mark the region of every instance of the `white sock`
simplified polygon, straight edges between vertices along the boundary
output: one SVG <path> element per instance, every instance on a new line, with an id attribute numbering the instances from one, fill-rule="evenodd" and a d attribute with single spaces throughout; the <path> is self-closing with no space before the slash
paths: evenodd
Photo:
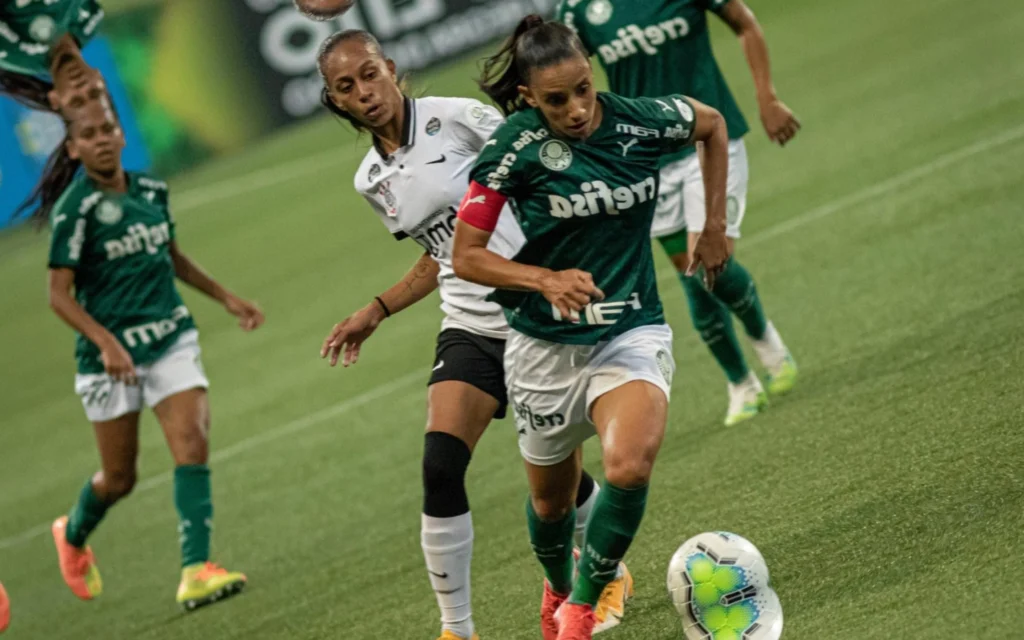
<path id="1" fill-rule="evenodd" d="M 762 364 L 771 371 L 780 365 L 787 355 L 787 349 L 774 325 L 769 320 L 766 327 L 766 332 L 761 340 L 752 340 L 752 345 Z"/>
<path id="2" fill-rule="evenodd" d="M 468 639 L 472 637 L 475 629 L 472 618 L 470 583 L 470 573 L 473 543 L 473 528 L 471 514 L 467 513 L 451 518 L 438 518 L 422 515 L 421 542 L 431 583 L 440 609 L 443 630 L 449 630 L 459 637 Z"/>
<path id="3" fill-rule="evenodd" d="M 574 536 L 574 542 L 577 548 L 583 549 L 584 536 L 587 523 L 593 508 L 596 503 L 598 494 L 600 490 L 600 485 L 595 481 L 592 493 L 582 506 L 577 507 L 577 515 Z"/>

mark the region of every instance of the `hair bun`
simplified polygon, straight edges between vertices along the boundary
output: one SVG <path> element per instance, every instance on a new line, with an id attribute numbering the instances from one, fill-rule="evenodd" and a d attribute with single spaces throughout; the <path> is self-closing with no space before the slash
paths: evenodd
<path id="1" fill-rule="evenodd" d="M 522 20 L 521 24 L 523 32 L 539 27 L 545 24 L 545 19 L 541 16 L 537 14 L 529 14 Z"/>

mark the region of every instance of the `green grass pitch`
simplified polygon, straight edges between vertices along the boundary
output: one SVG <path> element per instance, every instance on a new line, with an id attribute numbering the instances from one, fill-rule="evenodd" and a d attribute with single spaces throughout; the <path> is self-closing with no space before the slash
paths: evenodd
<path id="1" fill-rule="evenodd" d="M 676 335 L 677 372 L 668 435 L 657 466 L 647 518 L 628 558 L 639 589 L 625 620 L 606 640 L 671 640 L 682 636 L 664 587 L 666 563 L 680 541 L 703 530 L 728 529 L 752 539 L 766 556 L 786 614 L 786 638 L 796 640 L 1020 639 L 1024 618 L 1020 575 L 1024 570 L 1024 257 L 1024 9 L 1017 1 L 753 1 L 769 36 L 780 95 L 800 114 L 805 128 L 789 149 L 771 148 L 757 125 L 750 83 L 737 42 L 716 27 L 717 52 L 752 123 L 750 203 L 739 254 L 757 278 L 768 310 L 802 365 L 804 378 L 796 391 L 746 427 L 724 429 L 725 382 L 690 327 L 685 301 L 663 256 L 658 256 L 663 298 Z M 269 316 L 264 330 L 244 336 L 223 311 L 189 293 L 188 301 L 199 320 L 212 389 L 217 559 L 248 573 L 251 584 L 244 596 L 188 616 L 174 606 L 178 555 L 167 451 L 152 417 L 145 419 L 137 493 L 112 511 L 92 540 L 105 580 L 105 595 L 93 603 L 78 602 L 61 582 L 46 523 L 67 509 L 99 460 L 72 385 L 72 335 L 46 308 L 44 284 L 46 238 L 23 229 L 0 236 L 2 395 L 0 427 L 0 575 L 14 602 L 10 639 L 383 638 L 433 640 L 438 618 L 419 550 L 420 469 L 426 374 L 440 317 L 435 298 L 385 323 L 354 370 L 330 370 L 316 355 L 328 327 L 397 279 L 418 256 L 414 244 L 393 242 L 349 186 L 364 142 L 325 118 L 290 130 L 237 157 L 222 160 L 173 182 L 182 246 L 229 285 L 261 302 Z M 535 640 L 541 574 L 527 542 L 523 510 L 526 489 L 512 424 L 495 423 L 478 450 L 468 477 L 477 532 L 473 582 L 476 617 L 483 640 Z M 426 93 L 472 95 L 472 61 L 418 79 Z M 586 464 L 599 472 L 598 451 L 590 444 Z"/>

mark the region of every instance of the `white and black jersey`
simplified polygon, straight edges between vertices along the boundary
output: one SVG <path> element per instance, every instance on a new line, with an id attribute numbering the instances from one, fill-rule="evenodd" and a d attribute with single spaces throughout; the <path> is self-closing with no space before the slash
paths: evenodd
<path id="1" fill-rule="evenodd" d="M 485 300 L 492 289 L 456 278 L 452 266 L 453 237 L 459 205 L 468 188 L 470 170 L 478 154 L 503 119 L 497 110 L 471 98 L 406 98 L 402 145 L 393 155 L 383 154 L 375 140 L 355 175 L 355 188 L 369 203 L 391 233 L 398 239 L 411 238 L 426 249 L 440 266 L 439 286 L 445 318 L 442 325 L 444 329 L 462 329 L 485 337 L 505 339 L 508 327 L 500 305 Z M 507 258 L 514 257 L 524 242 L 524 237 L 510 209 L 506 205 L 488 245 L 489 249 Z"/>

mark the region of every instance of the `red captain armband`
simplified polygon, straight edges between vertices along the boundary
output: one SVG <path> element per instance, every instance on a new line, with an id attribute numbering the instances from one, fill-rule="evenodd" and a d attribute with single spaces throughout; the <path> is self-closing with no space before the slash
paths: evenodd
<path id="1" fill-rule="evenodd" d="M 476 182 L 471 181 L 468 189 L 460 205 L 458 213 L 458 219 L 482 231 L 493 232 L 497 225 L 502 210 L 508 198 L 500 193 Z"/>

